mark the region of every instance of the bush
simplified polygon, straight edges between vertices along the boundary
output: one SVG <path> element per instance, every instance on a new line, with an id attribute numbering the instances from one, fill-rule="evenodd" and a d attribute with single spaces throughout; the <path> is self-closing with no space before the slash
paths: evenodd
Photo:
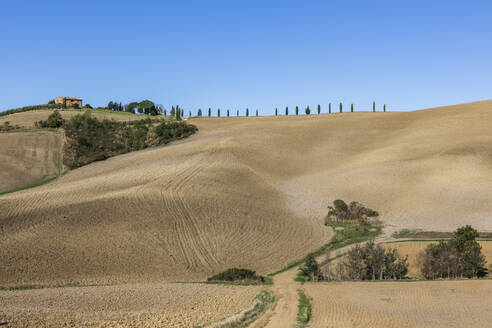
<path id="1" fill-rule="evenodd" d="M 338 199 L 333 202 L 333 206 L 328 206 L 329 211 L 328 212 L 325 223 L 326 224 L 331 221 L 339 222 L 343 222 L 347 220 L 356 220 L 363 225 L 368 225 L 368 218 L 380 216 L 378 215 L 380 214 L 376 211 L 366 207 L 362 204 L 354 201 L 348 205 L 342 200 Z"/>
<path id="2" fill-rule="evenodd" d="M 5 121 L 3 125 L 0 125 L 0 132 L 8 132 L 14 130 L 22 128 L 18 125 L 14 125 L 16 126 L 11 125 L 9 121 Z"/>
<path id="3" fill-rule="evenodd" d="M 264 282 L 265 278 L 262 276 L 256 274 L 256 272 L 248 269 L 244 269 L 232 268 L 208 278 L 208 281 L 225 281 L 229 282 L 236 281 L 253 281 Z"/>
<path id="4" fill-rule="evenodd" d="M 56 110 L 51 114 L 50 114 L 47 120 L 41 120 L 35 123 L 36 126 L 42 128 L 58 128 L 64 125 L 64 120 L 58 110 Z"/>

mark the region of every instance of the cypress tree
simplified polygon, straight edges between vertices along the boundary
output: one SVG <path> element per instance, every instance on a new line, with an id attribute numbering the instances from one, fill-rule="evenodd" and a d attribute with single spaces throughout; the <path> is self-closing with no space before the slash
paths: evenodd
<path id="1" fill-rule="evenodd" d="M 250 109 L 246 108 L 246 117 L 250 116 L 249 115 L 249 110 Z"/>
<path id="2" fill-rule="evenodd" d="M 307 106 L 307 108 L 305 110 L 306 115 L 310 115 L 310 111 L 311 113 L 309 106 Z"/>
<path id="3" fill-rule="evenodd" d="M 285 109 L 285 115 L 288 116 L 289 114 L 288 105 Z"/>
<path id="4" fill-rule="evenodd" d="M 353 104 L 351 104 L 351 112 L 353 112 Z"/>
<path id="5" fill-rule="evenodd" d="M 318 112 L 318 116 L 320 114 L 321 110 L 320 104 L 318 104 L 318 109 L 317 107 Z"/>
<path id="6" fill-rule="evenodd" d="M 175 116 L 175 109 L 173 105 L 172 108 L 170 112 L 171 117 L 172 116 Z"/>
<path id="7" fill-rule="evenodd" d="M 298 111 L 298 106 L 296 106 L 296 115 L 298 115 L 299 109 Z"/>
<path id="8" fill-rule="evenodd" d="M 220 108 L 219 108 L 217 113 L 217 117 L 220 117 Z"/>
<path id="9" fill-rule="evenodd" d="M 331 114 L 331 103 L 329 103 L 329 114 Z"/>
<path id="10" fill-rule="evenodd" d="M 165 108 L 163 114 L 164 112 L 164 116 L 167 116 L 167 111 Z"/>
<path id="11" fill-rule="evenodd" d="M 231 116 L 229 114 L 229 109 L 227 109 L 227 117 Z"/>
<path id="12" fill-rule="evenodd" d="M 375 112 L 375 103 L 373 100 L 373 112 Z"/>
<path id="13" fill-rule="evenodd" d="M 208 111 L 208 117 L 211 117 L 211 108 L 209 108 Z"/>
<path id="14" fill-rule="evenodd" d="M 197 116 L 201 117 L 202 116 L 202 112 L 201 108 L 199 108 L 197 114 Z"/>
<path id="15" fill-rule="evenodd" d="M 256 111 L 256 116 L 258 116 L 258 108 Z"/>
<path id="16" fill-rule="evenodd" d="M 193 116 L 192 115 L 190 110 L 189 113 L 189 117 Z"/>
<path id="17" fill-rule="evenodd" d="M 237 110 L 237 117 L 239 117 L 239 110 Z"/>
<path id="18" fill-rule="evenodd" d="M 342 103 L 340 103 L 340 113 L 342 113 Z"/>
<path id="19" fill-rule="evenodd" d="M 181 110 L 180 118 L 184 116 L 184 109 Z"/>
<path id="20" fill-rule="evenodd" d="M 384 103 L 383 110 L 385 113 L 386 111 L 386 105 Z"/>
<path id="21" fill-rule="evenodd" d="M 275 108 L 275 116 L 278 116 L 278 110 L 279 109 Z"/>

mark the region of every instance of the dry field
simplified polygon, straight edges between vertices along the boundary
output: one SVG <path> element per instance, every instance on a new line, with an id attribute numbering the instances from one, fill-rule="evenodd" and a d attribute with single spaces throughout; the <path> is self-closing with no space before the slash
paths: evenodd
<path id="1" fill-rule="evenodd" d="M 307 295 L 312 298 L 312 310 L 313 316 L 309 328 L 320 327 L 324 328 L 333 327 L 339 328 L 350 327 L 383 327 L 387 328 L 420 327 L 489 327 L 492 320 L 492 281 L 444 281 L 400 282 L 348 282 L 305 284 L 304 288 Z"/>
<path id="2" fill-rule="evenodd" d="M 22 127 L 30 128 L 34 127 L 35 122 L 42 120 L 46 120 L 50 114 L 55 110 L 37 110 L 20 113 L 17 113 L 5 116 L 0 116 L 0 125 L 3 125 L 5 121 L 9 121 L 11 125 L 18 125 Z M 97 118 L 100 119 L 113 119 L 117 121 L 128 121 L 132 120 L 141 119 L 143 116 L 134 115 L 129 113 L 119 112 L 114 113 L 106 111 L 98 111 L 94 110 L 90 112 Z M 83 112 L 82 110 L 59 110 L 63 118 L 67 119 L 72 117 Z"/>
<path id="3" fill-rule="evenodd" d="M 322 225 L 327 204 L 336 198 L 359 201 L 379 211 L 388 231 L 417 228 L 428 230 L 454 230 L 458 225 L 471 224 L 479 230 L 492 230 L 489 218 L 492 211 L 492 130 L 492 100 L 461 105 L 401 113 L 351 113 L 307 116 L 192 119 L 201 131 L 190 138 L 167 146 L 122 155 L 75 170 L 48 185 L 0 196 L 0 286 L 37 283 L 44 284 L 69 282 L 98 283 L 198 280 L 232 266 L 251 268 L 263 274 L 276 270 L 328 242 L 331 232 Z"/>
<path id="4" fill-rule="evenodd" d="M 36 182 L 42 179 L 56 176 L 60 173 L 61 167 L 61 158 L 62 136 L 58 133 L 46 131 L 31 131 L 24 132 L 0 133 L 0 193 L 25 186 Z"/>
<path id="5" fill-rule="evenodd" d="M 187 328 L 219 320 L 232 315 L 250 306 L 254 297 L 260 292 L 261 288 L 257 286 L 233 286 L 190 284 L 133 284 L 113 286 L 81 287 L 58 288 L 16 291 L 0 291 L 0 324 L 7 322 L 7 327 L 183 327 Z"/>
<path id="6" fill-rule="evenodd" d="M 408 254 L 409 272 L 408 277 L 421 278 L 421 270 L 418 264 L 418 255 L 425 250 L 425 249 L 430 242 L 422 241 L 410 241 L 408 242 L 397 242 L 384 244 L 385 247 L 393 248 L 398 250 L 399 254 L 404 256 Z M 482 251 L 486 258 L 487 262 L 487 268 L 492 262 L 492 241 L 481 241 L 479 242 L 482 247 Z"/>

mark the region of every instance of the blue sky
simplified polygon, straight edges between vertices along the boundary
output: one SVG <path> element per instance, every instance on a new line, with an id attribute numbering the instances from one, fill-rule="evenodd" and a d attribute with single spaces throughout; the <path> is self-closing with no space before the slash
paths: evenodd
<path id="1" fill-rule="evenodd" d="M 369 109 L 373 100 L 378 104 L 387 103 L 390 110 L 409 110 L 492 98 L 492 1 L 194 1 L 17 1 L 0 1 L 0 110 L 45 102 L 57 96 L 76 96 L 93 105 L 105 105 L 110 100 L 126 102 L 148 98 L 167 107 L 179 103 L 186 111 L 209 107 L 244 111 L 246 107 L 267 114 L 279 109 L 321 105 L 324 112 L 328 103 L 344 103 L 346 109 L 353 102 L 356 110 Z"/>

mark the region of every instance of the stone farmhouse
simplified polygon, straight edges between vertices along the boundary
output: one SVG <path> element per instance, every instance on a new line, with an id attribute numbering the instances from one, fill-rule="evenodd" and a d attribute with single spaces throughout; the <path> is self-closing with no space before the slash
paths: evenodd
<path id="1" fill-rule="evenodd" d="M 82 99 L 80 99 L 72 97 L 58 97 L 54 99 L 55 104 L 65 104 L 67 108 L 68 107 L 73 107 L 74 104 L 78 104 L 79 108 L 82 108 Z"/>

